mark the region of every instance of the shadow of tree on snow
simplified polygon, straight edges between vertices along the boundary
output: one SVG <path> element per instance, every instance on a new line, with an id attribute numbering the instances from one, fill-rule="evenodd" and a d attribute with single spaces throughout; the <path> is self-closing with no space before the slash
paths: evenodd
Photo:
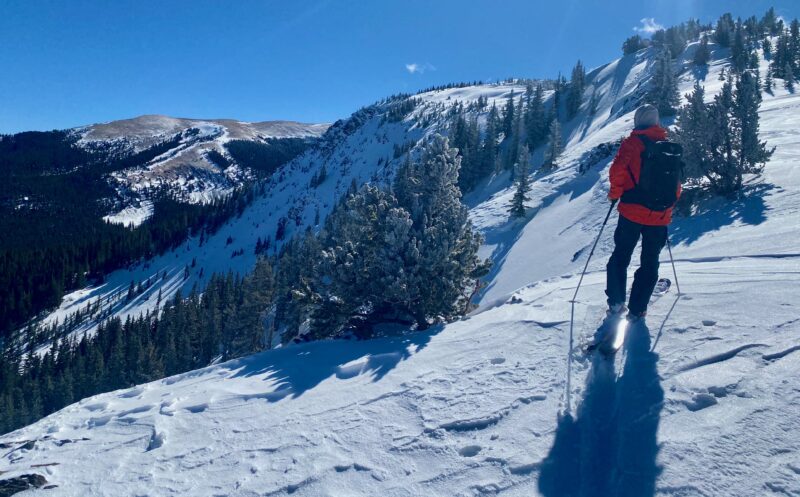
<path id="1" fill-rule="evenodd" d="M 334 377 L 344 380 L 363 375 L 371 375 L 373 381 L 377 382 L 400 363 L 425 348 L 433 336 L 439 333 L 444 328 L 439 325 L 422 331 L 368 340 L 328 340 L 299 344 L 264 352 L 232 362 L 228 367 L 232 372 L 232 377 L 264 375 L 264 381 L 273 381 L 273 386 L 263 393 L 249 394 L 248 398 L 260 398 L 274 403 L 286 397 L 295 398 L 314 388 L 326 379 Z"/>
<path id="2" fill-rule="evenodd" d="M 714 231 L 738 221 L 744 224 L 753 225 L 759 225 L 767 219 L 768 208 L 765 201 L 765 197 L 776 188 L 773 184 L 758 183 L 744 186 L 738 198 L 733 199 L 702 193 L 696 194 L 688 193 L 696 198 L 687 198 L 676 207 L 676 216 L 670 228 L 672 244 L 684 243 L 691 244 L 707 233 Z"/>
<path id="3" fill-rule="evenodd" d="M 568 414 L 559 420 L 554 444 L 542 465 L 539 481 L 539 490 L 546 497 L 599 497 L 616 496 L 645 497 L 654 495 L 656 480 L 661 470 L 656 461 L 658 450 L 657 433 L 664 396 L 657 370 L 658 355 L 650 351 L 650 331 L 643 323 L 629 329 L 625 347 L 625 362 L 621 376 L 617 379 L 613 362 L 598 354 L 594 355 L 583 398 L 575 419 Z"/>

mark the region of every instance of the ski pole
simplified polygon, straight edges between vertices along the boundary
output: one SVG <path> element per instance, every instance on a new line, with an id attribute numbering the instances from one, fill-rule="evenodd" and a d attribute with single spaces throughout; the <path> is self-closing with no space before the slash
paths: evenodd
<path id="1" fill-rule="evenodd" d="M 572 302 L 574 302 L 576 298 L 584 277 L 590 261 L 597 246 L 602 234 L 604 229 L 617 202 L 615 198 L 611 203 L 610 207 L 601 226 L 600 231 L 596 239 L 595 240 L 584 267 L 573 297 Z"/>
<path id="2" fill-rule="evenodd" d="M 671 249 L 671 245 L 669 237 L 669 233 L 668 232 L 667 239 L 667 245 L 674 276 L 678 295 L 681 295 L 680 287 L 679 284 L 675 265 Z"/>
<path id="3" fill-rule="evenodd" d="M 569 341 L 567 376 L 566 389 L 566 409 L 567 413 L 571 413 L 571 356 L 573 347 L 574 313 L 575 304 L 577 296 L 590 261 L 597 246 L 615 205 L 618 201 L 614 199 L 611 204 L 592 247 L 582 272 L 571 302 L 571 307 Z"/>

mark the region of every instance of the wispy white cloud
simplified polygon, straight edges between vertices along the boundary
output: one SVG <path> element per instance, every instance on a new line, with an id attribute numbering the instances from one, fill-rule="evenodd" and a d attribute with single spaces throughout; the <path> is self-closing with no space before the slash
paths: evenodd
<path id="1" fill-rule="evenodd" d="M 435 71 L 436 67 L 431 64 L 426 62 L 427 63 L 411 63 L 405 64 L 406 70 L 411 74 L 422 74 L 428 71 Z"/>
<path id="2" fill-rule="evenodd" d="M 640 33 L 651 35 L 657 31 L 664 29 L 665 27 L 656 22 L 654 18 L 650 17 L 651 18 L 643 18 L 640 20 L 641 26 L 634 27 L 633 30 Z"/>

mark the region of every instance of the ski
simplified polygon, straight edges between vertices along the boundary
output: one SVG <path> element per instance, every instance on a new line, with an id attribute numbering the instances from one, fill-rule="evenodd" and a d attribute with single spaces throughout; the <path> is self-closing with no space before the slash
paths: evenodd
<path id="1" fill-rule="evenodd" d="M 666 278 L 660 278 L 656 284 L 652 294 L 653 297 L 659 297 L 667 293 L 671 287 L 672 283 L 670 279 Z"/>
<path id="2" fill-rule="evenodd" d="M 590 354 L 596 350 L 600 351 L 603 355 L 610 357 L 614 355 L 624 344 L 625 334 L 632 323 L 622 314 L 606 315 L 602 322 L 595 332 L 594 336 L 599 338 L 585 348 L 587 354 Z M 660 278 L 657 283 L 653 291 L 651 301 L 657 299 L 667 293 L 671 287 L 671 280 L 667 278 Z"/>
<path id="3" fill-rule="evenodd" d="M 626 320 L 624 314 L 613 314 L 607 315 L 595 333 L 595 341 L 586 347 L 586 352 L 591 353 L 596 350 L 601 352 L 604 356 L 612 356 L 621 347 L 620 338 L 624 338 L 624 331 L 620 329 L 625 327 Z M 623 335 L 619 335 L 621 331 Z"/>

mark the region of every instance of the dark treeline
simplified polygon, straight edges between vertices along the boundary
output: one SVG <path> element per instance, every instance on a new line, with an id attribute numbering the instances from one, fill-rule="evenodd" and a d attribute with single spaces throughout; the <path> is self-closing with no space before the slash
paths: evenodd
<path id="1" fill-rule="evenodd" d="M 101 280 L 104 274 L 144 258 L 150 258 L 180 244 L 190 235 L 211 234 L 233 215 L 240 214 L 253 197 L 252 189 L 235 190 L 227 197 L 203 205 L 182 203 L 167 196 L 156 198 L 153 203 L 153 215 L 139 227 L 131 228 L 106 222 L 100 218 L 80 209 L 62 213 L 60 218 L 52 211 L 30 211 L 21 216 L 11 213 L 0 221 L 0 260 L 0 337 L 21 326 L 34 314 L 58 305 L 65 292 L 81 287 L 91 280 Z"/>
<path id="2" fill-rule="evenodd" d="M 242 140 L 232 140 L 226 143 L 225 147 L 238 165 L 251 169 L 261 178 L 271 176 L 279 167 L 297 156 L 307 149 L 312 141 L 302 138 L 269 138 L 261 142 Z"/>
<path id="3" fill-rule="evenodd" d="M 261 313 L 270 298 L 273 281 L 270 264 L 262 259 L 251 274 L 244 278 L 216 275 L 211 278 L 202 297 L 194 290 L 186 299 L 178 293 L 166 303 L 160 316 L 156 312 L 123 322 L 118 318 L 113 318 L 100 325 L 94 336 L 56 340 L 49 351 L 41 356 L 31 352 L 23 356 L 6 352 L 0 359 L 0 433 L 4 433 L 33 422 L 78 400 L 98 393 L 131 386 L 204 366 L 218 359 L 224 360 L 262 349 L 266 343 L 260 325 Z"/>

